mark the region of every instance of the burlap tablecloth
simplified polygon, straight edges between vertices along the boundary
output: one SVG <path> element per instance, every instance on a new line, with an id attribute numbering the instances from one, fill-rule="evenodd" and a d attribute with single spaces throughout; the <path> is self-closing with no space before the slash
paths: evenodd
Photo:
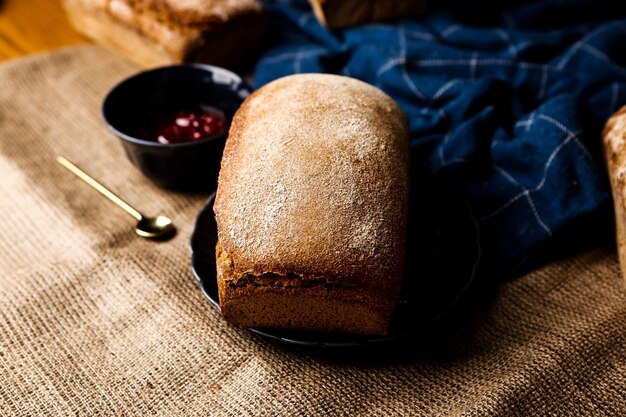
<path id="1" fill-rule="evenodd" d="M 104 130 L 99 111 L 103 96 L 116 82 L 137 70 L 130 63 L 98 47 L 87 46 L 5 63 L 0 68 L 0 416 L 89 415 L 243 416 L 248 415 L 447 415 L 462 416 L 508 415 L 626 416 L 626 300 L 613 250 L 598 249 L 548 266 L 522 278 L 502 285 L 488 303 L 480 302 L 477 310 L 443 322 L 439 330 L 425 333 L 414 343 L 378 352 L 323 354 L 275 345 L 226 324 L 203 297 L 190 271 L 188 241 L 196 216 L 207 196 L 170 193 L 155 187 L 128 163 L 116 138 Z M 56 154 L 66 155 L 148 214 L 165 213 L 176 221 L 180 231 L 172 241 L 157 243 L 137 238 L 132 229 L 132 219 L 54 162 Z"/>

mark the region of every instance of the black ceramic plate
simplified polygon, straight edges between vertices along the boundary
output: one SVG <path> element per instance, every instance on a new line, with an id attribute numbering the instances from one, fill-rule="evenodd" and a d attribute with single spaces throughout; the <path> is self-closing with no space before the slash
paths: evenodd
<path id="1" fill-rule="evenodd" d="M 402 294 L 388 335 L 383 337 L 338 335 L 332 334 L 249 328 L 250 332 L 271 339 L 290 344 L 314 347 L 351 347 L 384 343 L 411 336 L 433 324 L 453 307 L 463 295 L 473 280 L 480 255 L 477 227 L 464 201 L 450 193 L 441 192 L 437 187 L 430 186 L 412 194 L 411 211 L 407 247 L 407 261 Z M 213 211 L 214 193 L 199 214 L 191 240 L 192 259 L 191 265 L 200 287 L 213 306 L 220 311 L 216 278 L 215 246 L 217 242 L 217 228 Z"/>

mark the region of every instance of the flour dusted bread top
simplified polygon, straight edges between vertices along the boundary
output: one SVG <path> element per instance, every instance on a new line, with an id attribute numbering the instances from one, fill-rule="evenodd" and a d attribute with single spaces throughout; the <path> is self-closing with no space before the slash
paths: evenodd
<path id="1" fill-rule="evenodd" d="M 380 90 L 358 80 L 334 75 L 305 74 L 285 77 L 268 84 L 250 96 L 235 115 L 223 155 L 215 206 L 219 242 L 231 265 L 234 281 L 265 274 L 360 288 L 372 291 L 397 290 L 402 276 L 408 191 L 408 134 L 406 118 L 397 104 Z"/>

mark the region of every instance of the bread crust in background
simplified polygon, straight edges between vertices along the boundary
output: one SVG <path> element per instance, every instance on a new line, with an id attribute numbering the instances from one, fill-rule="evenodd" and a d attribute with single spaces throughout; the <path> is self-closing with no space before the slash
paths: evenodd
<path id="1" fill-rule="evenodd" d="M 413 18 L 421 15 L 425 12 L 427 3 L 425 0 L 309 0 L 315 14 L 321 24 L 329 28 L 342 28 L 359 24 L 397 19 Z"/>
<path id="2" fill-rule="evenodd" d="M 143 13 L 149 13 L 157 17 L 157 20 L 171 23 L 176 25 L 199 29 L 210 29 L 213 27 L 218 26 L 247 13 L 262 13 L 262 8 L 261 3 L 257 0 L 109 0 L 110 2 L 119 1 L 128 4 L 132 4 L 132 8 Z"/>
<path id="3" fill-rule="evenodd" d="M 239 63 L 260 41 L 265 25 L 265 19 L 260 1 L 254 0 L 64 0 L 64 5 L 70 20 L 76 29 L 88 37 L 146 67 L 165 65 L 184 62 L 201 62 L 228 67 L 232 67 Z"/>
<path id="4" fill-rule="evenodd" d="M 234 117 L 223 156 L 214 209 L 218 226 L 217 271 L 223 316 L 233 323 L 250 327 L 276 327 L 384 335 L 397 301 L 403 273 L 408 195 L 408 130 L 406 118 L 397 104 L 383 92 L 358 80 L 333 75 L 307 74 L 284 77 L 263 87 L 248 98 Z M 298 309 L 306 300 L 316 300 L 320 308 Z"/>
<path id="5" fill-rule="evenodd" d="M 625 204 L 626 200 L 626 106 L 624 106 L 609 119 L 606 124 L 603 133 L 603 145 L 604 153 L 607 164 L 610 180 L 614 204 L 617 246 L 622 275 L 626 285 L 626 208 Z"/>

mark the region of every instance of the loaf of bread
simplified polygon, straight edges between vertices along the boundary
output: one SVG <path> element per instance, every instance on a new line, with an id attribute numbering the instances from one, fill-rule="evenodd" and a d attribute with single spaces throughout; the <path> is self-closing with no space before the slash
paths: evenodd
<path id="1" fill-rule="evenodd" d="M 341 28 L 365 23 L 382 21 L 396 19 L 403 19 L 416 17 L 424 13 L 426 7 L 426 0 L 309 0 L 315 14 L 321 24 L 329 28 Z"/>
<path id="2" fill-rule="evenodd" d="M 614 204 L 617 244 L 619 259 L 623 277 L 626 283 L 626 170 L 626 106 L 624 106 L 608 120 L 604 129 L 603 136 L 603 147 L 609 174 Z"/>
<path id="3" fill-rule="evenodd" d="M 381 90 L 355 79 L 332 75 L 306 74 L 284 77 L 269 84 L 249 96 L 234 117 L 224 151 L 214 207 L 219 241 L 216 250 L 218 287 L 222 313 L 227 321 L 243 326 L 379 335 L 386 333 L 399 296 L 403 273 L 408 196 L 408 131 L 406 117 L 397 104 Z"/>
<path id="4" fill-rule="evenodd" d="M 186 62 L 200 62 L 229 67 L 236 65 L 252 50 L 262 37 L 265 21 L 260 0 L 63 0 L 69 18 L 73 25 L 79 32 L 145 67 L 164 65 Z"/>

